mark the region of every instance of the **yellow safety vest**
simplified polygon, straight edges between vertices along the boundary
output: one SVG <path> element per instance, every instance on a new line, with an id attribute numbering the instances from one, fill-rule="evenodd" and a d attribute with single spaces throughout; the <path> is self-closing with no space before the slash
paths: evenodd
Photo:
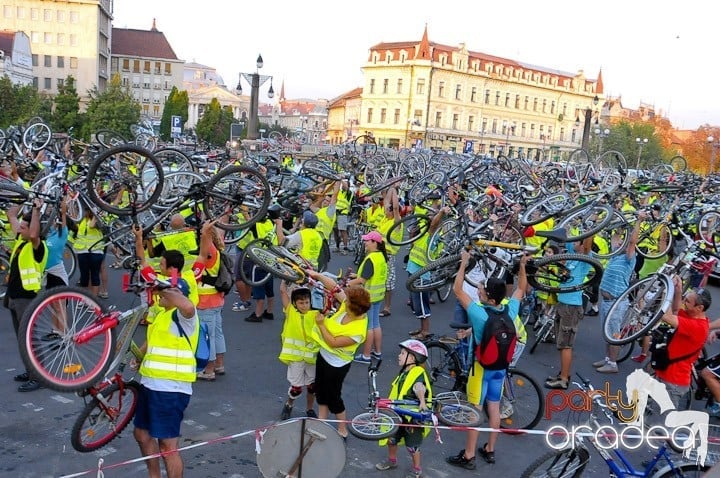
<path id="1" fill-rule="evenodd" d="M 349 191 L 345 191 L 341 189 L 338 194 L 336 205 L 337 214 L 343 215 L 347 215 L 349 213 L 350 205 L 351 204 L 350 200 L 352 193 Z"/>
<path id="2" fill-rule="evenodd" d="M 319 258 L 323 241 L 322 235 L 317 230 L 310 228 L 304 228 L 299 231 L 301 239 L 301 248 L 299 252 L 299 255 L 310 262 L 314 268 L 318 268 Z"/>
<path id="3" fill-rule="evenodd" d="M 541 257 L 543 254 L 542 246 L 547 240 L 547 238 L 536 235 L 525 238 L 525 243 L 530 246 L 538 248 L 538 250 L 535 254 L 536 257 Z M 551 217 L 544 221 L 533 226 L 532 226 L 535 232 L 542 231 L 551 231 L 554 227 L 554 218 Z"/>
<path id="4" fill-rule="evenodd" d="M 189 284 L 189 291 L 188 298 L 194 306 L 197 306 L 199 302 L 199 298 L 198 285 L 192 268 L 188 270 L 183 270 L 180 276 L 182 278 Z M 165 310 L 165 309 L 159 306 L 157 293 L 154 298 L 153 304 L 149 307 L 146 319 L 148 322 L 152 322 L 159 314 Z M 170 277 L 158 273 L 158 278 L 164 280 L 169 280 Z"/>
<path id="5" fill-rule="evenodd" d="M 367 211 L 367 221 L 373 228 L 377 229 L 379 224 L 385 216 L 385 212 L 383 206 L 373 207 L 371 206 Z"/>
<path id="6" fill-rule="evenodd" d="M 376 251 L 367 255 L 363 260 L 358 269 L 359 272 L 362 272 L 366 261 L 370 260 L 373 266 L 373 274 L 366 282 L 364 286 L 370 296 L 370 302 L 373 303 L 383 300 L 385 295 L 385 287 L 387 279 L 387 264 L 383 255 L 380 251 Z"/>
<path id="7" fill-rule="evenodd" d="M 313 365 L 316 361 L 316 356 L 319 346 L 312 338 L 312 330 L 315 325 L 315 316 L 321 312 L 312 309 L 305 314 L 301 314 L 294 305 L 290 304 L 285 311 L 285 319 L 281 336 L 282 340 L 282 349 L 279 356 L 279 360 L 285 364 L 293 362 L 304 362 Z"/>
<path id="8" fill-rule="evenodd" d="M 47 247 L 44 241 L 41 241 L 41 247 L 45 248 L 42 262 L 36 262 L 34 256 L 34 250 L 30 241 L 16 241 L 10 259 L 10 265 L 18 253 L 18 268 L 23 289 L 29 292 L 36 292 L 40 290 L 42 277 L 48 258 L 48 254 Z M 31 247 L 26 247 L 28 245 Z"/>
<path id="9" fill-rule="evenodd" d="M 426 232 L 418 239 L 414 242 L 411 248 L 409 256 L 409 260 L 413 262 L 418 266 L 423 267 L 427 264 L 428 260 L 427 255 L 427 249 L 429 241 L 429 236 Z"/>
<path id="10" fill-rule="evenodd" d="M 527 332 L 519 314 L 513 317 L 513 322 L 515 326 L 516 330 L 516 334 L 519 342 L 526 343 L 527 339 Z M 506 296 L 500 303 L 507 306 L 509 300 Z"/>
<path id="11" fill-rule="evenodd" d="M 426 390 L 426 395 L 425 399 L 427 404 L 432 403 L 432 390 L 429 378 L 425 370 L 422 366 L 414 365 L 405 374 L 401 373 L 392 382 L 388 398 L 392 400 L 404 400 L 409 394 L 413 385 L 417 382 L 419 377 L 422 376 Z M 422 427 L 423 438 L 430 433 L 430 426 Z M 403 407 L 414 411 L 418 411 L 419 407 L 404 405 Z M 407 428 L 407 432 L 411 433 L 418 432 L 418 428 Z M 379 440 L 379 445 L 383 446 L 387 444 L 387 439 Z M 403 417 L 404 423 L 410 423 L 411 419 L 407 417 Z M 402 444 L 402 440 L 398 444 Z"/>
<path id="12" fill-rule="evenodd" d="M 206 284 L 201 281 L 197 283 L 198 289 L 198 295 L 209 295 L 218 293 L 218 291 L 214 285 Z M 203 274 L 212 277 L 217 277 L 219 273 L 220 265 L 221 261 L 220 254 L 219 250 L 215 262 L 212 266 L 206 268 Z"/>
<path id="13" fill-rule="evenodd" d="M 79 251 L 88 251 L 95 244 L 103 238 L 102 232 L 97 228 L 88 226 L 89 219 L 83 218 L 78 225 L 78 233 L 73 243 L 75 249 Z M 93 252 L 103 253 L 102 248 L 97 250 Z"/>
<path id="14" fill-rule="evenodd" d="M 340 359 L 347 362 L 351 362 L 360 344 L 366 340 L 367 334 L 368 319 L 366 313 L 361 319 L 353 320 L 344 324 L 338 320 L 346 314 L 346 306 L 344 301 L 335 313 L 330 317 L 324 319 L 324 324 L 329 333 L 335 337 L 342 336 L 353 337 L 360 336 L 360 341 L 344 347 L 332 347 L 326 343 L 321 333 L 317 324 L 313 327 L 312 334 L 312 338 L 317 342 L 319 346 Z"/>
<path id="15" fill-rule="evenodd" d="M 179 326 L 173 323 L 172 316 L 176 309 L 172 309 L 160 313 L 153 322 L 148 325 L 147 336 L 147 351 L 139 371 L 144 377 L 172 380 L 184 382 L 194 382 L 196 378 L 196 367 L 195 352 L 197 348 L 199 333 L 199 319 L 196 319 L 196 325 L 192 334 L 188 336 L 190 343 L 180 331 L 178 336 L 171 332 Z"/>
<path id="16" fill-rule="evenodd" d="M 384 238 L 386 246 L 386 250 L 389 254 L 396 255 L 400 248 L 400 246 L 391 244 L 388 238 L 388 233 L 389 231 L 395 223 L 394 217 L 389 218 L 385 216 L 378 226 L 378 230 Z M 401 223 L 392 233 L 392 239 L 396 242 L 402 241 L 404 229 L 404 224 Z"/>
<path id="17" fill-rule="evenodd" d="M 318 219 L 318 224 L 315 229 L 320 232 L 324 239 L 329 241 L 331 233 L 336 221 L 337 213 L 331 218 L 327 212 L 328 207 L 324 207 L 315 212 Z"/>
<path id="18" fill-rule="evenodd" d="M 183 270 L 192 268 L 192 264 L 196 258 L 198 248 L 196 232 L 188 229 L 187 231 L 179 231 L 161 237 L 159 242 L 163 244 L 166 250 L 176 250 L 182 253 L 185 260 Z"/>
<path id="19" fill-rule="evenodd" d="M 255 224 L 257 234 L 257 238 L 262 239 L 266 239 L 272 242 L 272 244 L 278 245 L 275 225 L 270 219 L 266 219 Z"/>

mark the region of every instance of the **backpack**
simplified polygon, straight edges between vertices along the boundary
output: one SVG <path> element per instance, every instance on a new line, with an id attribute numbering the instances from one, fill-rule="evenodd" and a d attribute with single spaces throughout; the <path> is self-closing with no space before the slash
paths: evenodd
<path id="1" fill-rule="evenodd" d="M 203 371 L 209 361 L 210 353 L 210 337 L 207 324 L 202 322 L 198 318 L 199 324 L 199 333 L 197 347 L 195 353 L 196 367 L 196 371 Z M 189 345 L 191 345 L 189 338 L 180 324 L 177 315 L 177 310 L 175 310 L 172 315 L 172 319 L 176 324 L 181 334 L 187 340 Z"/>
<path id="2" fill-rule="evenodd" d="M 226 294 L 230 292 L 234 283 L 234 264 L 232 258 L 224 251 L 218 251 L 220 259 L 220 265 L 217 277 L 211 276 L 206 272 L 201 279 L 202 284 L 213 285 L 217 291 Z"/>
<path id="3" fill-rule="evenodd" d="M 475 357 L 478 362 L 484 369 L 491 370 L 502 370 L 507 369 L 512 361 L 515 350 L 517 339 L 517 335 L 514 323 L 510 317 L 506 307 L 499 311 L 489 307 L 485 307 L 488 318 L 484 326 L 480 344 L 475 347 Z"/>
<path id="4" fill-rule="evenodd" d="M 652 338 L 650 350 L 650 365 L 655 370 L 664 371 L 672 364 L 693 357 L 700 352 L 701 348 L 691 353 L 680 356 L 681 357 L 670 358 L 669 353 L 669 345 L 675 334 L 676 329 L 667 324 L 661 324 L 652 331 Z"/>

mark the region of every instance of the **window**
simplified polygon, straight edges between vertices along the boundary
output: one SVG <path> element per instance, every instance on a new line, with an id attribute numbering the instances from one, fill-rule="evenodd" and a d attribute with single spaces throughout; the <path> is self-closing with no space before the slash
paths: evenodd
<path id="1" fill-rule="evenodd" d="M 155 80 L 154 85 L 154 89 L 158 90 L 161 89 L 162 86 L 160 80 Z"/>
<path id="2" fill-rule="evenodd" d="M 527 96 L 525 96 L 524 101 L 524 110 L 528 110 L 529 101 L 529 97 Z"/>
<path id="3" fill-rule="evenodd" d="M 39 66 L 39 61 L 38 54 L 32 54 L 32 66 L 35 67 Z"/>
<path id="4" fill-rule="evenodd" d="M 37 90 L 39 86 L 39 78 L 37 77 L 33 77 L 32 83 L 34 88 Z"/>
<path id="5" fill-rule="evenodd" d="M 441 127 L 442 119 L 442 113 L 438 111 L 435 115 L 435 124 L 434 126 L 438 128 Z"/>
<path id="6" fill-rule="evenodd" d="M 51 89 L 51 78 L 44 78 L 44 89 L 49 90 Z"/>
<path id="7" fill-rule="evenodd" d="M 122 60 L 122 67 L 123 71 L 129 71 L 130 69 L 130 60 L 126 58 Z"/>
<path id="8" fill-rule="evenodd" d="M 515 98 L 515 102 L 514 107 L 515 109 L 519 109 L 520 107 L 520 96 L 518 93 Z"/>
<path id="9" fill-rule="evenodd" d="M 548 126 L 548 128 L 546 136 L 546 140 L 552 140 L 552 126 Z"/>
<path id="10" fill-rule="evenodd" d="M 564 141 L 565 133 L 565 129 L 563 128 L 560 129 L 559 141 Z"/>
<path id="11" fill-rule="evenodd" d="M 70 57 L 70 68 L 73 69 L 77 69 L 78 67 L 78 61 L 77 57 Z"/>
<path id="12" fill-rule="evenodd" d="M 383 94 L 387 94 L 388 92 L 388 87 L 389 81 L 388 79 L 384 79 L 383 82 Z"/>
<path id="13" fill-rule="evenodd" d="M 153 106 L 153 115 L 155 116 L 159 116 L 160 114 L 160 106 Z"/>
<path id="14" fill-rule="evenodd" d="M 61 78 L 57 78 L 56 83 L 57 81 L 57 86 L 58 90 L 64 86 L 64 79 Z"/>
<path id="15" fill-rule="evenodd" d="M 65 64 L 64 60 L 64 56 L 58 56 L 57 59 L 57 67 L 60 68 L 64 68 Z"/>
<path id="16" fill-rule="evenodd" d="M 400 109 L 395 109 L 394 112 L 394 121 L 393 119 L 394 124 L 399 124 L 400 118 Z"/>
<path id="17" fill-rule="evenodd" d="M 16 17 L 19 19 L 25 19 L 26 17 L 26 10 L 24 7 L 18 6 L 16 9 Z"/>
<path id="18" fill-rule="evenodd" d="M 139 88 L 140 86 L 140 77 L 138 76 L 134 76 L 133 79 L 133 88 Z"/>
<path id="19" fill-rule="evenodd" d="M 145 105 L 142 105 L 143 114 L 147 115 L 148 113 L 149 115 L 149 105 L 147 104 L 143 104 Z"/>
<path id="20" fill-rule="evenodd" d="M 526 123 L 522 123 L 521 126 L 521 136 L 524 137 L 526 136 Z"/>
<path id="21" fill-rule="evenodd" d="M 488 89 L 486 90 L 485 91 L 485 98 L 484 103 L 486 104 L 490 104 L 490 90 Z"/>
<path id="22" fill-rule="evenodd" d="M 375 79 L 370 79 L 370 94 L 374 94 L 375 86 Z"/>
<path id="23" fill-rule="evenodd" d="M 138 60 L 133 60 L 133 72 L 135 73 L 139 73 L 140 71 L 140 61 Z"/>
<path id="24" fill-rule="evenodd" d="M 57 13 L 57 22 L 62 23 L 66 22 L 65 21 L 65 12 L 62 10 L 58 10 Z"/>
<path id="25" fill-rule="evenodd" d="M 380 123 L 383 124 L 386 122 L 386 108 L 382 108 L 381 110 Z"/>
<path id="26" fill-rule="evenodd" d="M 492 130 L 490 131 L 494 134 L 497 134 L 497 125 L 498 127 L 497 119 L 493 119 L 492 126 Z"/>
<path id="27" fill-rule="evenodd" d="M 473 131 L 474 121 L 474 116 L 470 115 L 468 118 L 468 122 L 467 129 L 469 131 Z"/>
<path id="28" fill-rule="evenodd" d="M 162 71 L 161 68 L 161 63 L 159 62 L 155 62 L 155 67 L 154 74 L 159 75 L 160 75 Z"/>
<path id="29" fill-rule="evenodd" d="M 505 101 L 504 105 L 505 107 L 509 107 L 510 103 L 510 93 L 506 93 L 505 97 Z"/>
<path id="30" fill-rule="evenodd" d="M 123 77 L 121 80 L 121 85 L 125 87 L 127 87 L 129 83 L 129 79 L 127 77 Z"/>
<path id="31" fill-rule="evenodd" d="M 458 125 L 459 115 L 457 114 L 453 114 L 452 125 L 452 129 L 456 130 L 458 129 Z"/>
<path id="32" fill-rule="evenodd" d="M 459 83 L 457 86 L 456 84 L 455 98 L 456 100 L 460 100 L 461 98 L 461 86 Z"/>
<path id="33" fill-rule="evenodd" d="M 472 102 L 476 102 L 477 87 L 472 87 L 471 90 L 471 97 L 470 101 Z"/>
<path id="34" fill-rule="evenodd" d="M 372 123 L 373 112 L 373 108 L 368 108 L 367 113 L 367 123 Z"/>
<path id="35" fill-rule="evenodd" d="M 52 10 L 48 9 L 45 9 L 43 13 L 44 15 L 44 21 L 46 22 L 50 22 L 53 20 L 52 16 L 53 18 Z"/>
<path id="36" fill-rule="evenodd" d="M 398 79 L 397 82 L 397 88 L 396 92 L 397 94 L 401 94 L 402 92 L 403 81 L 402 79 Z"/>
<path id="37" fill-rule="evenodd" d="M 415 109 L 413 115 L 414 119 L 414 123 L 417 125 L 420 125 L 421 123 L 423 112 L 423 111 L 419 109 Z"/>
<path id="38" fill-rule="evenodd" d="M 530 133 L 529 138 L 535 138 L 535 124 L 531 124 L 530 127 Z"/>
<path id="39" fill-rule="evenodd" d="M 485 134 L 487 131 L 487 118 L 483 118 L 482 122 L 482 126 L 481 130 L 482 134 Z"/>
<path id="40" fill-rule="evenodd" d="M 534 98 L 533 105 L 533 111 L 535 111 L 536 113 L 538 106 L 538 99 L 536 98 Z"/>
<path id="41" fill-rule="evenodd" d="M 60 45 L 65 45 L 65 34 L 63 33 L 58 33 L 57 36 L 57 44 Z"/>
<path id="42" fill-rule="evenodd" d="M 164 65 L 164 69 L 165 75 L 171 75 L 171 64 L 169 63 L 165 63 Z"/>
<path id="43" fill-rule="evenodd" d="M 444 81 L 440 81 L 438 87 L 438 96 L 439 98 L 443 98 L 444 96 L 444 89 L 445 85 Z"/>
<path id="44" fill-rule="evenodd" d="M 70 46 L 77 46 L 77 35 L 75 34 L 70 34 L 69 36 L 69 40 Z"/>
<path id="45" fill-rule="evenodd" d="M 416 94 L 420 95 L 424 95 L 425 80 L 423 79 L 418 79 L 417 82 L 416 90 Z"/>
<path id="46" fill-rule="evenodd" d="M 150 67 L 151 63 L 150 61 L 145 61 L 144 64 L 143 72 L 146 73 L 150 73 L 151 65 Z"/>
<path id="47" fill-rule="evenodd" d="M 52 56 L 50 55 L 44 55 L 44 66 L 47 67 L 51 67 L 52 65 Z"/>
<path id="48" fill-rule="evenodd" d="M 147 82 L 143 82 L 143 89 L 150 89 L 150 83 L 146 81 Z"/>
<path id="49" fill-rule="evenodd" d="M 501 105 L 500 104 L 500 98 L 501 94 L 500 91 L 496 91 L 495 104 L 497 106 Z"/>
<path id="50" fill-rule="evenodd" d="M 39 43 L 40 41 L 40 36 L 39 32 L 32 31 L 30 36 L 31 38 L 31 42 L 34 43 Z"/>
<path id="51" fill-rule="evenodd" d="M 70 22 L 71 23 L 78 23 L 79 19 L 79 13 L 76 11 L 71 11 L 69 16 Z"/>
<path id="52" fill-rule="evenodd" d="M 39 19 L 39 9 L 35 8 L 31 8 L 30 10 L 30 14 L 31 20 L 36 21 L 40 20 Z"/>
<path id="53" fill-rule="evenodd" d="M 9 5 L 4 5 L 3 8 L 3 17 L 6 18 L 11 18 L 12 16 L 12 7 Z"/>
<path id="54" fill-rule="evenodd" d="M 567 114 L 567 103 L 564 103 L 563 105 L 562 112 L 563 116 L 566 116 Z"/>
<path id="55" fill-rule="evenodd" d="M 555 101 L 552 101 L 551 103 L 551 107 L 550 112 L 551 114 L 555 114 L 555 109 L 556 105 Z"/>
<path id="56" fill-rule="evenodd" d="M 542 113 L 546 113 L 547 101 L 548 100 L 544 99 L 542 101 Z"/>
<path id="57" fill-rule="evenodd" d="M 47 33 L 44 33 L 44 43 L 47 44 L 52 44 L 53 34 L 49 32 L 45 32 Z"/>

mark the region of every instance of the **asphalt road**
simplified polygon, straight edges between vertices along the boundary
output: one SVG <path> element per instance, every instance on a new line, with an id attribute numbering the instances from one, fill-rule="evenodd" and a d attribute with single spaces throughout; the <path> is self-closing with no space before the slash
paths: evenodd
<path id="1" fill-rule="evenodd" d="M 187 446 L 206 441 L 213 442 L 182 451 L 187 477 L 262 477 L 257 465 L 255 432 L 277 422 L 287 392 L 286 369 L 278 359 L 282 321 L 279 301 L 275 305 L 275 320 L 249 324 L 242 319 L 250 312 L 232 312 L 231 307 L 237 296 L 233 293 L 227 297 L 224 313 L 224 327 L 228 348 L 226 359 L 227 374 L 212 382 L 197 382 L 182 428 L 181 446 Z M 121 463 L 141 457 L 130 426 L 120 437 L 99 451 L 85 454 L 76 452 L 70 445 L 70 429 L 84 405 L 83 398 L 46 389 L 20 394 L 12 377 L 24 369 L 15 343 L 9 312 L 2 308 L 0 327 L 6 346 L 0 349 L 3 366 L 0 381 L 5 384 L 0 405 L 0 476 L 25 477 L 60 476 L 86 472 L 83 476 L 97 476 L 98 459 L 104 460 L 104 477 L 138 477 L 147 475 L 144 463 Z M 474 476 L 491 473 L 496 476 L 517 477 L 530 463 L 549 450 L 542 435 L 500 436 L 496 450 L 497 464 L 489 465 L 478 459 L 476 472 L 457 469 L 443 462 L 445 457 L 458 452 L 464 445 L 464 432 L 441 431 L 442 443 L 435 443 L 431 434 L 422 446 L 423 471 L 425 477 Z M 398 288 L 393 298 L 392 315 L 382 319 L 385 361 L 378 377 L 380 389 L 386 391 L 398 370 L 394 362 L 397 346 L 417 324 L 406 304 L 407 294 L 404 288 L 405 272 L 398 271 Z M 620 364 L 620 374 L 607 376 L 594 372 L 590 364 L 604 356 L 604 345 L 597 317 L 586 317 L 581 325 L 576 344 L 574 370 L 592 378 L 596 386 L 607 380 L 615 390 L 624 388 L 625 375 L 633 370 L 634 361 Z M 366 442 L 351 436 L 347 441 L 345 466 L 340 476 L 352 478 L 374 476 L 402 477 L 411 467 L 407 453 L 401 448 L 398 469 L 384 472 L 375 471 L 374 464 L 386 458 L 386 450 L 373 442 Z M 518 366 L 542 383 L 546 376 L 558 373 L 559 355 L 552 344 L 541 344 L 533 355 L 525 354 Z M 367 402 L 367 367 L 357 363 L 352 366 L 345 383 L 344 396 L 349 417 L 359 413 Z M 455 300 L 451 297 L 447 302 L 433 305 L 432 332 L 448 333 Z M 120 293 L 120 273 L 111 269 L 111 298 L 105 302 L 121 308 L 130 304 L 134 297 Z M 584 476 L 608 476 L 607 468 L 597 453 L 591 450 L 591 463 Z M 711 285 L 714 304 L 710 311 L 710 318 L 720 317 L 720 294 L 717 286 Z M 350 257 L 335 255 L 329 270 L 350 266 Z M 329 466 L 342 457 L 328 451 L 319 461 Z M 552 424 L 544 419 L 536 428 L 547 429 Z M 301 397 L 293 417 L 303 408 Z M 275 436 L 285 436 L 284 432 L 274 431 Z M 298 450 L 287 451 L 294 457 Z M 485 441 L 481 433 L 480 446 Z"/>

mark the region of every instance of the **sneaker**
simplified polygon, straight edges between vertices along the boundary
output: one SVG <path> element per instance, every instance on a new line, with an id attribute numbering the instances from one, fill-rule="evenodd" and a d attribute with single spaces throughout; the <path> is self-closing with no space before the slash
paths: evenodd
<path id="1" fill-rule="evenodd" d="M 388 459 L 386 461 L 379 463 L 376 464 L 375 467 L 377 470 L 384 471 L 397 468 L 398 466 L 397 461 L 392 461 Z"/>
<path id="2" fill-rule="evenodd" d="M 495 456 L 494 451 L 488 451 L 486 450 L 487 446 L 487 442 L 482 447 L 478 449 L 478 451 L 483 459 L 488 463 L 490 464 L 494 464 L 495 462 Z"/>
<path id="3" fill-rule="evenodd" d="M 19 382 L 27 382 L 31 379 L 30 378 L 27 372 L 23 372 L 23 373 L 16 375 L 13 378 L 14 381 Z"/>
<path id="4" fill-rule="evenodd" d="M 285 403 L 282 410 L 280 417 L 280 419 L 284 421 L 289 419 L 291 415 L 292 407 L 286 403 Z"/>
<path id="5" fill-rule="evenodd" d="M 589 316 L 597 316 L 599 313 L 599 308 L 596 306 L 594 306 L 590 308 L 590 310 L 584 315 Z"/>
<path id="6" fill-rule="evenodd" d="M 238 301 L 240 302 L 235 302 L 232 307 L 233 312 L 234 311 L 243 311 L 248 310 L 251 305 L 252 304 L 248 301 Z"/>
<path id="7" fill-rule="evenodd" d="M 707 414 L 713 417 L 720 417 L 720 404 L 716 403 L 714 403 L 711 405 L 706 407 Z"/>
<path id="8" fill-rule="evenodd" d="M 355 362 L 369 364 L 371 363 L 371 357 L 367 357 L 362 354 L 363 353 L 359 353 L 355 355 L 354 360 Z"/>
<path id="9" fill-rule="evenodd" d="M 545 383 L 545 388 L 552 389 L 560 389 L 564 390 L 568 389 L 568 381 L 558 376 L 553 380 L 548 379 Z"/>
<path id="10" fill-rule="evenodd" d="M 475 456 L 469 459 L 465 457 L 465 451 L 461 450 L 457 455 L 446 458 L 446 462 L 449 464 L 467 469 L 468 470 L 476 470 Z"/>
<path id="11" fill-rule="evenodd" d="M 213 381 L 217 380 L 216 379 L 216 375 L 214 372 L 210 373 L 206 373 L 203 369 L 202 371 L 196 373 L 197 380 Z"/>
<path id="12" fill-rule="evenodd" d="M 558 373 L 557 375 L 551 375 L 546 378 L 546 381 L 550 381 L 559 380 L 561 379 L 561 377 Z"/>
<path id="13" fill-rule="evenodd" d="M 318 418 L 316 412 L 312 409 L 310 409 L 306 411 L 306 417 L 309 418 Z"/>
<path id="14" fill-rule="evenodd" d="M 98 295 L 98 297 L 104 299 L 108 299 L 109 297 L 109 293 L 107 292 L 99 292 Z"/>
<path id="15" fill-rule="evenodd" d="M 371 357 L 379 360 L 382 359 L 382 353 L 377 353 L 379 352 L 372 351 L 371 353 Z"/>
<path id="16" fill-rule="evenodd" d="M 598 368 L 602 367 L 609 362 L 609 358 L 607 357 L 606 357 L 603 359 L 595 362 L 594 361 L 592 365 L 594 368 Z"/>
<path id="17" fill-rule="evenodd" d="M 261 315 L 262 319 L 270 320 L 274 320 L 274 314 L 270 312 L 266 311 Z"/>
<path id="18" fill-rule="evenodd" d="M 31 379 L 26 382 L 22 384 L 18 387 L 18 391 L 21 392 L 28 392 L 37 390 L 43 387 L 42 386 L 37 380 L 35 380 Z"/>
<path id="19" fill-rule="evenodd" d="M 643 353 L 639 353 L 641 354 L 631 357 L 631 361 L 632 360 L 638 363 L 643 363 L 647 358 L 647 354 Z"/>
<path id="20" fill-rule="evenodd" d="M 513 415 L 514 411 L 513 405 L 511 401 L 503 397 L 500 404 L 500 419 L 506 419 Z"/>
<path id="21" fill-rule="evenodd" d="M 608 361 L 606 364 L 596 369 L 597 372 L 602 373 L 616 373 L 618 372 L 618 368 L 617 363 Z"/>
<path id="22" fill-rule="evenodd" d="M 254 323 L 262 322 L 262 317 L 258 317 L 254 311 L 250 316 L 246 317 L 244 320 L 248 322 L 256 322 Z"/>
<path id="23" fill-rule="evenodd" d="M 422 473 L 419 471 L 412 471 L 405 475 L 405 478 L 422 478 Z"/>

